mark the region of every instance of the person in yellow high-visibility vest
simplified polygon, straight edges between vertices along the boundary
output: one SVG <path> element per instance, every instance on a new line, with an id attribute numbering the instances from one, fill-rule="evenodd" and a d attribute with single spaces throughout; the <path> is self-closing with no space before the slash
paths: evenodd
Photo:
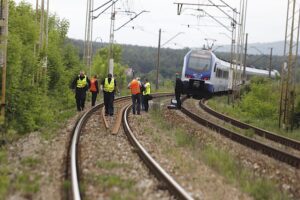
<path id="1" fill-rule="evenodd" d="M 151 85 L 148 80 L 149 79 L 145 79 L 145 81 L 144 88 L 145 88 L 143 92 L 143 102 L 144 100 L 143 105 L 144 103 L 145 112 L 148 112 L 149 107 L 149 103 L 148 102 L 150 99 L 151 89 Z"/>
<path id="2" fill-rule="evenodd" d="M 76 90 L 75 91 L 75 97 L 77 106 L 77 110 L 79 111 L 83 111 L 85 106 L 86 92 L 88 89 L 90 84 L 90 80 L 88 78 L 84 73 L 84 71 L 80 71 L 80 74 L 73 80 L 72 85 L 72 89 Z"/>
<path id="3" fill-rule="evenodd" d="M 105 114 L 106 116 L 111 115 L 109 116 L 113 116 L 114 112 L 114 109 L 113 104 L 115 91 L 117 91 L 117 88 L 116 81 L 112 76 L 112 74 L 108 74 L 107 78 L 104 79 L 101 84 L 101 89 L 103 92 L 104 96 Z"/>

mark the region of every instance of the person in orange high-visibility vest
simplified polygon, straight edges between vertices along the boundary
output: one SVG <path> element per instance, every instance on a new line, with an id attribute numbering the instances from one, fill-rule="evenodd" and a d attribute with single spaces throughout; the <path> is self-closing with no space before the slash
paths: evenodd
<path id="1" fill-rule="evenodd" d="M 132 105 L 133 103 L 132 108 L 133 114 L 136 114 L 136 111 L 139 116 L 140 114 L 140 109 L 141 93 L 140 89 L 141 87 L 141 83 L 135 78 L 128 84 L 128 88 L 130 89 L 132 97 Z"/>
<path id="2" fill-rule="evenodd" d="M 98 84 L 97 75 L 93 75 L 95 76 L 90 80 L 90 89 L 89 87 L 91 94 L 92 92 L 92 106 L 95 106 L 96 99 L 99 92 Z"/>

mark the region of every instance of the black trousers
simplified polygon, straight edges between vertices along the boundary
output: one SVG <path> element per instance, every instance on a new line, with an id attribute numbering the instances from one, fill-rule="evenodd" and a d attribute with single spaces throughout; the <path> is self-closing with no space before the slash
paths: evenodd
<path id="1" fill-rule="evenodd" d="M 149 106 L 149 95 L 143 95 L 143 103 L 145 111 L 148 112 Z"/>
<path id="2" fill-rule="evenodd" d="M 96 92 L 92 92 L 92 106 L 95 106 L 95 104 L 97 96 L 98 93 Z"/>
<path id="3" fill-rule="evenodd" d="M 84 88 L 76 88 L 76 92 L 75 97 L 77 106 L 77 110 L 80 111 L 84 110 L 85 105 L 86 93 L 86 89 Z"/>
<path id="4" fill-rule="evenodd" d="M 180 101 L 181 92 L 176 92 L 175 90 L 175 95 L 177 103 L 177 108 L 180 109 L 181 109 L 181 99 Z"/>
<path id="5" fill-rule="evenodd" d="M 144 102 L 144 98 L 145 96 L 141 94 L 141 110 L 145 110 Z"/>
<path id="6" fill-rule="evenodd" d="M 112 116 L 114 112 L 113 102 L 114 100 L 114 92 L 104 92 L 104 100 L 105 110 L 105 114 L 108 115 L 108 114 Z"/>
<path id="7" fill-rule="evenodd" d="M 138 115 L 139 113 L 140 115 L 140 103 L 141 95 L 139 94 L 132 94 L 132 108 L 133 114 L 136 114 L 136 110 Z"/>

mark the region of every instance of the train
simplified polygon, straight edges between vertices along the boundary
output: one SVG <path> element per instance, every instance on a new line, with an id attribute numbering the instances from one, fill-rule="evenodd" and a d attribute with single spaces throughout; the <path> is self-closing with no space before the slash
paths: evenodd
<path id="1" fill-rule="evenodd" d="M 193 49 L 188 52 L 185 56 L 182 70 L 181 79 L 183 83 L 183 94 L 187 94 L 189 96 L 198 96 L 203 97 L 210 96 L 216 93 L 222 93 L 226 92 L 231 91 L 232 85 L 232 81 L 233 71 L 230 67 L 230 62 L 225 61 L 217 57 L 213 51 L 209 50 L 197 49 Z M 258 76 L 267 77 L 269 76 L 269 72 L 270 71 L 266 70 L 247 67 L 245 73 L 247 82 L 254 76 Z M 280 76 L 279 72 L 276 70 L 271 70 L 271 78 L 274 78 Z M 243 73 L 239 66 L 238 67 L 237 73 Z"/>

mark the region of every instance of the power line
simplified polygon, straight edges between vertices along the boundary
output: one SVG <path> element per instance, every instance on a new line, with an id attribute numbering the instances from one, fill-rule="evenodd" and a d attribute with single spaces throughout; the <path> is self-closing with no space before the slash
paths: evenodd
<path id="1" fill-rule="evenodd" d="M 132 21 L 136 18 L 143 13 L 148 12 L 150 11 L 142 10 L 144 11 L 139 12 L 141 13 L 135 14 L 137 15 L 131 18 L 130 19 L 130 20 L 126 22 L 118 28 L 116 29 L 114 29 L 114 31 L 118 31 L 119 30 L 126 25 Z"/>

